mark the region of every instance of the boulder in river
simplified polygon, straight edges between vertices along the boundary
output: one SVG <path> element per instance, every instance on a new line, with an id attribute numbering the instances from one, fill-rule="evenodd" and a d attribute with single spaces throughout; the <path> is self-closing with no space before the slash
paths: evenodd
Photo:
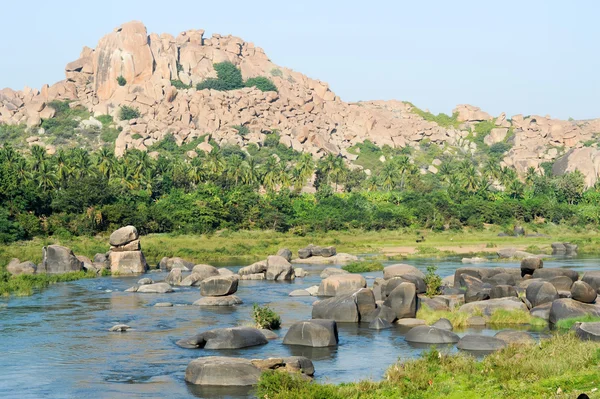
<path id="1" fill-rule="evenodd" d="M 353 293 L 362 288 L 366 288 L 367 284 L 365 278 L 358 274 L 334 274 L 321 281 L 318 292 L 318 296 L 333 296 Z"/>
<path id="2" fill-rule="evenodd" d="M 165 282 L 171 285 L 179 285 L 182 281 L 183 277 L 182 276 L 182 269 L 176 268 L 171 270 L 165 279 Z"/>
<path id="3" fill-rule="evenodd" d="M 597 294 L 596 290 L 587 283 L 583 281 L 575 281 L 572 286 L 570 292 L 572 298 L 580 302 L 587 303 L 594 303 L 596 300 L 598 294 Z"/>
<path id="4" fill-rule="evenodd" d="M 558 293 L 556 289 L 551 283 L 543 281 L 536 281 L 528 286 L 526 290 L 526 296 L 527 300 L 531 303 L 532 307 L 536 307 L 545 303 L 551 302 L 559 298 Z"/>
<path id="5" fill-rule="evenodd" d="M 494 337 L 479 335 L 468 334 L 462 337 L 459 341 L 457 345 L 458 349 L 477 352 L 478 351 L 488 352 L 492 351 L 496 351 L 502 349 L 507 346 L 506 342 L 500 339 Z"/>
<path id="6" fill-rule="evenodd" d="M 287 248 L 283 248 L 279 250 L 276 255 L 282 257 L 288 261 L 289 263 L 292 259 L 292 251 Z"/>
<path id="7" fill-rule="evenodd" d="M 280 256 L 269 256 L 267 260 L 266 279 L 269 280 L 274 281 L 293 280 L 295 277 L 293 266 L 284 258 Z"/>
<path id="8" fill-rule="evenodd" d="M 383 271 L 384 279 L 388 280 L 394 277 L 401 277 L 407 275 L 411 275 L 416 276 L 422 279 L 425 279 L 425 274 L 414 266 L 403 264 L 396 264 L 385 267 Z"/>
<path id="9" fill-rule="evenodd" d="M 147 271 L 148 267 L 145 257 L 141 251 L 128 251 L 120 252 L 110 251 L 109 258 L 110 268 L 112 273 L 117 275 L 122 274 L 135 274 L 144 273 Z"/>
<path id="10" fill-rule="evenodd" d="M 164 256 L 159 263 L 160 270 L 164 270 L 169 271 L 173 269 L 181 269 L 184 271 L 189 271 L 193 269 L 194 263 L 186 260 L 179 257 L 175 257 L 169 258 Z"/>
<path id="11" fill-rule="evenodd" d="M 304 289 L 299 289 L 291 291 L 288 296 L 293 297 L 311 296 L 310 292 Z"/>
<path id="12" fill-rule="evenodd" d="M 218 386 L 251 386 L 257 383 L 262 373 L 260 369 L 247 359 L 227 357 L 208 356 L 196 359 L 189 363 L 185 372 L 185 380 L 189 383 L 197 385 Z"/>
<path id="13" fill-rule="evenodd" d="M 360 318 L 356 302 L 356 297 L 352 294 L 346 294 L 318 301 L 313 304 L 312 313 L 312 319 L 329 319 L 334 320 L 337 322 L 346 322 L 355 323 L 359 322 Z"/>
<path id="14" fill-rule="evenodd" d="M 453 330 L 453 326 L 449 319 L 443 318 L 441 318 L 435 322 L 432 326 L 433 327 L 440 329 L 451 331 Z"/>
<path id="15" fill-rule="evenodd" d="M 563 319 L 587 316 L 600 317 L 600 305 L 596 304 L 588 304 L 580 302 L 570 298 L 561 298 L 553 301 L 550 310 L 549 321 L 554 324 Z"/>
<path id="16" fill-rule="evenodd" d="M 38 272 L 52 274 L 56 274 L 69 272 L 80 271 L 83 269 L 83 263 L 76 257 L 71 249 L 60 245 L 50 245 L 43 248 L 42 264 Z"/>
<path id="17" fill-rule="evenodd" d="M 319 278 L 324 279 L 332 275 L 339 274 L 349 274 L 349 272 L 345 270 L 333 267 L 326 267 L 321 273 Z"/>
<path id="18" fill-rule="evenodd" d="M 143 278 L 139 280 L 138 280 L 137 284 L 140 285 L 154 284 L 153 283 L 155 282 L 150 278 Z"/>
<path id="19" fill-rule="evenodd" d="M 267 261 L 263 260 L 241 268 L 238 272 L 239 276 L 249 275 L 253 275 L 262 273 L 263 274 L 266 272 L 267 268 Z"/>
<path id="20" fill-rule="evenodd" d="M 133 226 L 129 225 L 118 229 L 111 234 L 109 240 L 110 245 L 115 247 L 119 247 L 127 244 L 138 239 L 139 235 L 137 229 Z"/>
<path id="21" fill-rule="evenodd" d="M 388 298 L 384 301 L 384 305 L 390 307 L 395 312 L 397 319 L 406 318 L 414 318 L 416 315 L 417 305 L 416 307 L 417 301 L 416 288 L 414 284 L 410 283 L 401 283 L 389 294 Z"/>
<path id="22" fill-rule="evenodd" d="M 431 326 L 426 326 L 424 325 L 415 327 L 408 331 L 405 337 L 405 340 L 410 343 L 421 344 L 429 344 L 433 345 L 446 344 L 451 344 L 459 342 L 459 336 L 448 330 L 438 328 Z"/>
<path id="23" fill-rule="evenodd" d="M 196 275 L 198 279 L 195 281 L 201 281 L 207 278 L 221 275 L 218 269 L 213 266 L 205 264 L 198 264 L 193 266 L 192 270 L 192 274 Z M 228 269 L 223 269 L 228 271 Z"/>
<path id="24" fill-rule="evenodd" d="M 131 329 L 131 327 L 125 324 L 118 324 L 116 325 L 115 325 L 108 330 L 111 332 L 125 332 L 130 329 Z"/>
<path id="25" fill-rule="evenodd" d="M 336 346 L 339 342 L 337 324 L 334 320 L 312 319 L 312 320 L 296 322 L 290 327 L 283 340 L 283 344 L 288 345 L 293 345 L 313 347 L 321 347 Z"/>
<path id="26" fill-rule="evenodd" d="M 472 313 L 481 311 L 485 315 L 490 316 L 496 309 L 529 311 L 527 307 L 519 298 L 509 297 L 507 298 L 501 298 L 469 303 L 462 305 L 459 309 L 460 312 Z"/>
<path id="27" fill-rule="evenodd" d="M 221 296 L 215 297 L 209 296 L 203 297 L 193 303 L 193 305 L 198 306 L 231 306 L 238 305 L 243 303 L 241 299 L 235 295 L 228 295 L 226 296 Z"/>
<path id="28" fill-rule="evenodd" d="M 369 325 L 369 329 L 373 329 L 378 330 L 391 328 L 392 324 L 388 321 L 379 317 L 371 321 Z"/>
<path id="29" fill-rule="evenodd" d="M 233 294 L 237 291 L 238 285 L 238 278 L 235 276 L 228 277 L 224 276 L 217 276 L 213 277 L 210 277 L 202 281 L 200 285 L 201 295 L 204 296 L 225 296 Z"/>
<path id="30" fill-rule="evenodd" d="M 163 282 L 163 283 L 146 284 L 138 287 L 136 292 L 141 293 L 168 293 L 173 292 L 173 291 L 172 287 L 168 284 Z"/>
<path id="31" fill-rule="evenodd" d="M 266 344 L 268 341 L 264 335 L 259 329 L 248 327 L 235 327 L 231 328 L 220 328 L 206 331 L 189 338 L 180 340 L 176 342 L 177 345 L 185 348 L 194 349 L 199 348 L 220 350 L 221 349 L 237 349 Z"/>

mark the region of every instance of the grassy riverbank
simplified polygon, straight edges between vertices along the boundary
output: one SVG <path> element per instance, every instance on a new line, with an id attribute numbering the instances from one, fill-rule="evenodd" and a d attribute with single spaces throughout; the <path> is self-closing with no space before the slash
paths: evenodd
<path id="1" fill-rule="evenodd" d="M 97 273 L 81 271 L 82 272 L 73 272 L 61 274 L 47 274 L 27 275 L 11 276 L 6 272 L 0 272 L 0 296 L 27 296 L 32 295 L 34 291 L 46 288 L 52 284 L 74 281 L 87 278 L 95 278 Z"/>
<path id="2" fill-rule="evenodd" d="M 587 393 L 590 398 L 600 398 L 600 347 L 600 343 L 579 341 L 572 333 L 555 335 L 551 338 L 533 346 L 510 346 L 479 361 L 471 356 L 461 353 L 449 355 L 432 350 L 423 353 L 420 359 L 404 361 L 400 360 L 388 369 L 384 380 L 379 382 L 366 381 L 336 385 L 310 382 L 286 373 L 274 372 L 263 374 L 256 391 L 256 397 L 267 399 L 343 399 L 420 398 L 473 399 L 574 398 L 581 393 Z"/>
<path id="3" fill-rule="evenodd" d="M 481 230 L 465 230 L 458 232 L 436 232 L 408 229 L 373 231 L 351 230 L 308 234 L 304 236 L 268 231 L 232 231 L 226 230 L 210 235 L 182 235 L 152 234 L 141 237 L 142 248 L 149 263 L 155 265 L 164 256 L 178 256 L 198 263 L 205 262 L 226 261 L 234 259 L 243 262 L 249 262 L 275 253 L 280 248 L 288 246 L 294 253 L 300 248 L 312 243 L 319 245 L 334 245 L 339 252 L 380 254 L 382 259 L 401 259 L 407 257 L 441 257 L 458 254 L 465 256 L 496 252 L 499 248 L 514 247 L 532 252 L 547 253 L 551 251 L 550 244 L 556 241 L 577 243 L 580 247 L 580 254 L 600 253 L 600 232 L 592 230 L 567 229 L 563 227 L 546 225 L 542 227 L 536 227 L 537 232 L 548 236 L 524 237 L 497 237 L 502 230 L 499 226 L 490 226 Z M 39 263 L 42 255 L 41 249 L 44 245 L 59 244 L 71 247 L 76 254 L 91 257 L 96 253 L 105 253 L 108 249 L 108 234 L 103 236 L 63 238 L 53 237 L 28 241 L 22 241 L 0 246 L 0 268 L 4 267 L 14 257 Z M 423 242 L 416 243 L 416 238 L 425 237 Z M 529 232 L 535 230 L 526 226 Z"/>
<path id="4" fill-rule="evenodd" d="M 545 320 L 531 316 L 528 311 L 520 310 L 514 310 L 496 309 L 489 317 L 485 315 L 486 324 L 499 326 L 522 325 L 528 325 L 534 327 L 545 327 L 549 324 Z M 458 311 L 458 308 L 448 311 L 442 310 L 433 310 L 424 304 L 418 311 L 416 317 L 424 320 L 429 326 L 442 318 L 448 319 L 452 324 L 454 328 L 464 328 L 468 327 L 468 319 L 472 316 L 483 316 L 482 311 L 471 314 Z"/>

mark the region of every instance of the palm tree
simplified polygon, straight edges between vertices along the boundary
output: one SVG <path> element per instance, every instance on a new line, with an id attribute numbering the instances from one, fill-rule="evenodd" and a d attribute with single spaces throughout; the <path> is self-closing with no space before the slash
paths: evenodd
<path id="1" fill-rule="evenodd" d="M 461 174 L 464 185 L 465 190 L 471 192 L 476 191 L 478 184 L 478 177 L 476 168 L 473 164 L 469 164 L 469 166 L 461 169 Z"/>
<path id="2" fill-rule="evenodd" d="M 31 147 L 31 151 L 32 159 L 31 157 L 32 165 L 32 170 L 36 172 L 40 170 L 41 166 L 41 164 L 45 161 L 46 157 L 46 149 L 43 147 L 39 145 L 34 145 Z"/>
<path id="3" fill-rule="evenodd" d="M 236 186 L 237 186 L 240 181 L 243 181 L 244 173 L 246 173 L 246 169 L 243 166 L 244 160 L 238 154 L 234 154 L 227 160 L 226 165 L 226 174 L 229 179 L 234 181 Z"/>
<path id="4" fill-rule="evenodd" d="M 402 155 L 394 159 L 394 162 L 397 166 L 400 176 L 400 189 L 404 189 L 407 174 L 411 172 L 411 168 L 412 166 L 410 162 L 410 158 L 406 155 Z"/>
<path id="5" fill-rule="evenodd" d="M 525 181 L 530 185 L 532 185 L 537 175 L 537 173 L 534 167 L 529 167 L 526 172 Z"/>
<path id="6" fill-rule="evenodd" d="M 220 150 L 216 148 L 206 155 L 207 161 L 207 168 L 211 175 L 215 178 L 221 175 L 221 174 L 225 168 L 225 163 Z"/>
<path id="7" fill-rule="evenodd" d="M 267 190 L 275 190 L 276 186 L 280 183 L 282 171 L 278 162 L 274 157 L 269 157 L 263 165 L 262 184 Z"/>
<path id="8" fill-rule="evenodd" d="M 39 167 L 36 174 L 36 180 L 39 186 L 43 191 L 47 191 L 50 189 L 55 187 L 56 183 L 56 176 L 54 172 L 51 167 L 50 163 L 46 160 L 39 164 Z"/>
<path id="9" fill-rule="evenodd" d="M 116 160 L 113 151 L 106 147 L 100 149 L 97 155 L 97 166 L 98 170 L 105 178 L 110 179 L 115 170 L 115 166 Z"/>
<path id="10" fill-rule="evenodd" d="M 244 176 L 243 182 L 246 184 L 253 185 L 253 186 L 260 182 L 261 178 L 260 166 L 257 162 L 255 158 L 250 157 L 245 161 L 247 172 Z"/>
<path id="11" fill-rule="evenodd" d="M 395 187 L 397 182 L 400 178 L 400 174 L 398 169 L 394 162 L 390 161 L 387 161 L 382 168 L 380 177 L 383 189 L 391 190 Z"/>

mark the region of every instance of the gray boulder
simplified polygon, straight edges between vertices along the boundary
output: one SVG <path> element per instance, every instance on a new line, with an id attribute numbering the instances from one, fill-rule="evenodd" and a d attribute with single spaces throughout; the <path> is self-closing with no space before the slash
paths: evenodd
<path id="1" fill-rule="evenodd" d="M 165 282 L 171 285 L 179 285 L 182 281 L 183 277 L 182 276 L 182 269 L 177 268 L 173 268 L 169 273 L 165 279 Z"/>
<path id="2" fill-rule="evenodd" d="M 336 255 L 336 248 L 332 246 L 326 247 L 314 246 L 316 247 L 313 247 L 311 252 L 312 256 L 332 257 L 332 256 Z"/>
<path id="3" fill-rule="evenodd" d="M 595 289 L 587 283 L 583 281 L 577 281 L 573 283 L 570 292 L 572 298 L 580 302 L 587 303 L 594 303 L 597 297 L 597 293 Z"/>
<path id="4" fill-rule="evenodd" d="M 185 381 L 191 384 L 211 386 L 251 386 L 257 383 L 262 373 L 260 369 L 253 364 L 250 360 L 238 358 L 209 356 L 196 359 L 190 362 L 187 367 L 185 373 Z"/>
<path id="5" fill-rule="evenodd" d="M 80 271 L 83 269 L 83 263 L 76 257 L 71 249 L 57 245 L 50 245 L 43 248 L 42 263 L 39 272 L 44 272 L 50 274 L 56 274 L 69 272 Z"/>
<path id="6" fill-rule="evenodd" d="M 539 281 L 540 282 L 535 282 L 529 285 L 526 290 L 526 296 L 527 300 L 531 303 L 532 307 L 535 307 L 547 303 L 551 302 L 559 298 L 558 293 L 556 289 L 551 283 L 547 282 Z"/>
<path id="7" fill-rule="evenodd" d="M 173 292 L 172 288 L 169 284 L 165 283 L 155 283 L 153 284 L 148 284 L 142 285 L 138 287 L 136 292 L 141 293 L 168 293 Z"/>
<path id="8" fill-rule="evenodd" d="M 192 273 L 196 275 L 200 281 L 210 277 L 213 277 L 221 275 L 218 269 L 210 265 L 204 264 L 198 264 L 193 266 Z M 227 268 L 223 270 L 228 270 Z"/>
<path id="9" fill-rule="evenodd" d="M 269 256 L 267 260 L 266 279 L 273 281 L 293 280 L 295 277 L 293 266 L 284 258 L 280 256 Z"/>
<path id="10" fill-rule="evenodd" d="M 322 347 L 335 346 L 339 343 L 337 325 L 334 320 L 316 319 L 312 320 L 296 322 L 290 327 L 283 340 L 283 344 L 288 345 L 293 345 L 313 347 Z"/>
<path id="11" fill-rule="evenodd" d="M 566 276 L 557 276 L 550 279 L 549 280 L 550 283 L 555 287 L 557 291 L 570 291 L 573 284 L 573 280 L 570 278 Z"/>
<path id="12" fill-rule="evenodd" d="M 586 316 L 587 315 L 595 317 L 600 317 L 600 305 L 582 303 L 573 299 L 567 298 L 554 300 L 550 309 L 549 321 L 554 324 L 563 319 Z"/>
<path id="13" fill-rule="evenodd" d="M 490 298 L 491 288 L 484 288 L 481 286 L 469 286 L 465 292 L 464 297 L 466 303 L 477 302 L 486 300 Z"/>
<path id="14" fill-rule="evenodd" d="M 600 294 L 600 271 L 589 271 L 584 273 L 582 280 L 588 284 L 593 288 Z"/>
<path id="15" fill-rule="evenodd" d="M 385 281 L 382 286 L 382 290 L 383 298 L 387 298 L 391 292 L 395 288 L 402 283 L 413 283 L 415 286 L 418 294 L 425 293 L 427 289 L 426 285 L 423 279 L 414 275 L 405 275 L 398 277 L 394 277 Z"/>
<path id="16" fill-rule="evenodd" d="M 543 267 L 543 261 L 541 258 L 535 257 L 527 257 L 521 261 L 521 275 L 523 276 L 529 274 L 527 275 L 531 275 L 533 274 L 535 270 L 544 268 Z"/>
<path id="17" fill-rule="evenodd" d="M 536 343 L 535 339 L 527 331 L 504 330 L 497 333 L 494 337 L 503 341 L 508 345 L 531 345 Z"/>
<path id="18" fill-rule="evenodd" d="M 231 306 L 238 305 L 243 303 L 241 299 L 235 295 L 228 295 L 226 296 L 210 297 L 212 296 L 203 297 L 193 303 L 193 305 L 198 306 L 208 306 L 206 307 L 215 306 Z"/>
<path id="19" fill-rule="evenodd" d="M 384 274 L 384 279 L 390 279 L 394 277 L 401 277 L 407 275 L 411 275 L 416 276 L 422 279 L 425 279 L 425 274 L 415 267 L 410 265 L 402 264 L 396 264 L 385 267 L 383 272 Z"/>
<path id="20" fill-rule="evenodd" d="M 374 295 L 373 290 L 369 288 L 362 288 L 353 294 L 357 307 L 359 315 L 360 320 L 362 320 L 363 316 L 372 313 L 376 308 L 376 303 Z"/>
<path id="21" fill-rule="evenodd" d="M 555 277 L 560 276 L 565 276 L 570 278 L 573 282 L 578 280 L 579 276 L 577 272 L 573 270 L 569 269 L 561 268 L 545 268 L 541 269 L 538 269 L 533 272 L 533 278 L 538 278 L 546 280 L 549 280 Z"/>
<path id="22" fill-rule="evenodd" d="M 528 311 L 527 307 L 519 298 L 510 297 L 506 298 L 491 299 L 483 301 L 467 303 L 458 308 L 460 312 L 473 313 L 481 311 L 485 315 L 490 316 L 496 309 L 513 310 L 519 310 Z"/>
<path id="23" fill-rule="evenodd" d="M 299 289 L 291 291 L 288 296 L 292 297 L 311 296 L 310 292 L 304 289 Z"/>
<path id="24" fill-rule="evenodd" d="M 549 321 L 550 315 L 550 311 L 552 304 L 553 303 L 546 303 L 532 308 L 530 311 L 530 315 L 534 317 L 540 318 L 544 320 Z"/>
<path id="25" fill-rule="evenodd" d="M 115 231 L 110 235 L 109 242 L 111 246 L 119 247 L 127 244 L 139 238 L 138 230 L 133 226 L 129 225 L 121 228 Z"/>
<path id="26" fill-rule="evenodd" d="M 333 296 L 353 293 L 362 288 L 366 288 L 367 284 L 365 279 L 363 276 L 356 274 L 334 274 L 321 281 L 318 292 L 318 296 Z"/>
<path id="27" fill-rule="evenodd" d="M 355 296 L 351 294 L 349 295 L 343 295 L 317 301 L 313 304 L 312 313 L 312 319 L 329 319 L 334 320 L 337 322 L 344 322 L 357 323 L 360 319 Z"/>
<path id="28" fill-rule="evenodd" d="M 312 255 L 312 248 L 314 247 L 312 244 L 304 248 L 299 249 L 298 252 L 298 257 L 301 259 L 306 259 L 311 257 Z"/>
<path id="29" fill-rule="evenodd" d="M 238 285 L 238 278 L 234 276 L 230 277 L 222 276 L 213 276 L 215 277 L 210 277 L 202 281 L 200 285 L 201 295 L 204 296 L 225 296 L 233 294 L 237 291 Z"/>
<path id="30" fill-rule="evenodd" d="M 178 285 L 187 287 L 194 286 L 199 286 L 203 280 L 200 274 L 194 273 L 193 272 L 190 274 L 182 279 Z M 179 269 L 174 269 L 171 271 L 176 270 L 181 270 Z"/>
<path id="31" fill-rule="evenodd" d="M 6 270 L 12 275 L 31 274 L 35 274 L 37 269 L 37 265 L 31 261 L 21 262 L 20 263 L 19 259 L 13 258 L 6 267 Z"/>
<path id="32" fill-rule="evenodd" d="M 199 348 L 218 350 L 225 349 L 237 349 L 267 344 L 268 341 L 262 332 L 256 328 L 246 327 L 235 327 L 231 328 L 222 328 L 206 331 L 189 338 L 180 340 L 176 342 L 177 345 L 184 348 L 194 349 Z"/>
<path id="33" fill-rule="evenodd" d="M 155 282 L 150 278 L 143 278 L 139 280 L 138 280 L 137 284 L 140 285 L 154 284 L 153 283 Z"/>
<path id="34" fill-rule="evenodd" d="M 289 263 L 292 259 L 292 251 L 287 248 L 283 248 L 279 250 L 276 255 L 282 257 L 288 261 Z"/>
<path id="35" fill-rule="evenodd" d="M 248 266 L 241 268 L 237 273 L 241 276 L 248 275 L 253 275 L 262 273 L 266 272 L 267 268 L 267 261 L 266 260 L 262 261 L 256 262 Z"/>
<path id="36" fill-rule="evenodd" d="M 405 336 L 405 340 L 410 343 L 423 344 L 430 344 L 434 345 L 441 344 L 453 344 L 459 342 L 459 336 L 450 331 L 430 326 L 416 326 L 409 331 Z"/>
<path id="37" fill-rule="evenodd" d="M 113 274 L 137 274 L 144 273 L 149 269 L 145 257 L 141 251 L 131 251 L 117 252 L 111 251 L 109 254 L 109 259 L 110 269 Z"/>
<path id="38" fill-rule="evenodd" d="M 507 285 L 499 285 L 492 287 L 492 288 L 489 295 L 491 299 L 509 297 L 518 297 L 517 291 L 516 290 L 513 286 Z"/>
<path id="39" fill-rule="evenodd" d="M 326 267 L 321 273 L 319 278 L 324 279 L 332 275 L 339 274 L 349 274 L 349 272 L 345 270 L 337 268 L 331 267 Z"/>
<path id="40" fill-rule="evenodd" d="M 433 324 L 432 323 L 432 327 L 449 331 L 451 331 L 453 330 L 453 326 L 451 322 L 447 319 L 445 318 L 441 318 Z"/>
<path id="41" fill-rule="evenodd" d="M 520 281 L 520 270 L 518 276 L 511 273 L 500 273 L 489 278 L 485 278 L 482 280 L 484 283 L 488 283 L 493 286 L 502 285 L 514 286 L 517 282 L 517 276 Z"/>
<path id="42" fill-rule="evenodd" d="M 376 318 L 376 319 L 370 322 L 369 327 L 371 329 L 379 330 L 383 329 L 387 329 L 392 327 L 392 324 L 388 321 L 384 319 L 378 318 Z"/>
<path id="43" fill-rule="evenodd" d="M 384 305 L 392 309 L 395 313 L 398 319 L 405 318 L 414 318 L 416 315 L 417 306 L 416 305 L 417 301 L 416 288 L 414 284 L 410 283 L 400 283 L 390 294 L 384 302 Z"/>
<path id="44" fill-rule="evenodd" d="M 494 337 L 478 335 L 473 335 L 469 334 L 462 337 L 457 344 L 457 348 L 462 350 L 473 351 L 484 351 L 486 352 L 499 350 L 504 348 L 507 346 L 506 342 L 500 339 Z"/>
<path id="45" fill-rule="evenodd" d="M 380 318 L 387 321 L 391 323 L 397 319 L 395 311 L 389 307 L 382 304 L 378 306 L 377 305 L 376 309 L 371 312 L 365 314 L 361 314 L 361 322 L 371 322 L 376 319 Z"/>
<path id="46" fill-rule="evenodd" d="M 186 260 L 179 257 L 175 257 L 169 258 L 164 256 L 159 263 L 160 270 L 165 270 L 169 271 L 173 269 L 181 269 L 184 271 L 189 271 L 193 269 L 194 263 Z"/>
<path id="47" fill-rule="evenodd" d="M 582 322 L 580 323 L 576 323 L 573 328 L 576 334 L 580 339 L 585 340 L 596 341 L 600 341 L 600 322 Z"/>

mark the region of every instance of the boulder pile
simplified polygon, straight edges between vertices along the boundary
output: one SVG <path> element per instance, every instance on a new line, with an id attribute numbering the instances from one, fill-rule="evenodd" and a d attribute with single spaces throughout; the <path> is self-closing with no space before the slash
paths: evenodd
<path id="1" fill-rule="evenodd" d="M 110 269 L 113 274 L 121 274 L 119 275 L 145 273 L 148 269 L 147 263 L 141 249 L 138 231 L 134 226 L 125 226 L 113 232 L 110 236 L 109 242 L 111 246 L 107 257 L 110 265 Z"/>

